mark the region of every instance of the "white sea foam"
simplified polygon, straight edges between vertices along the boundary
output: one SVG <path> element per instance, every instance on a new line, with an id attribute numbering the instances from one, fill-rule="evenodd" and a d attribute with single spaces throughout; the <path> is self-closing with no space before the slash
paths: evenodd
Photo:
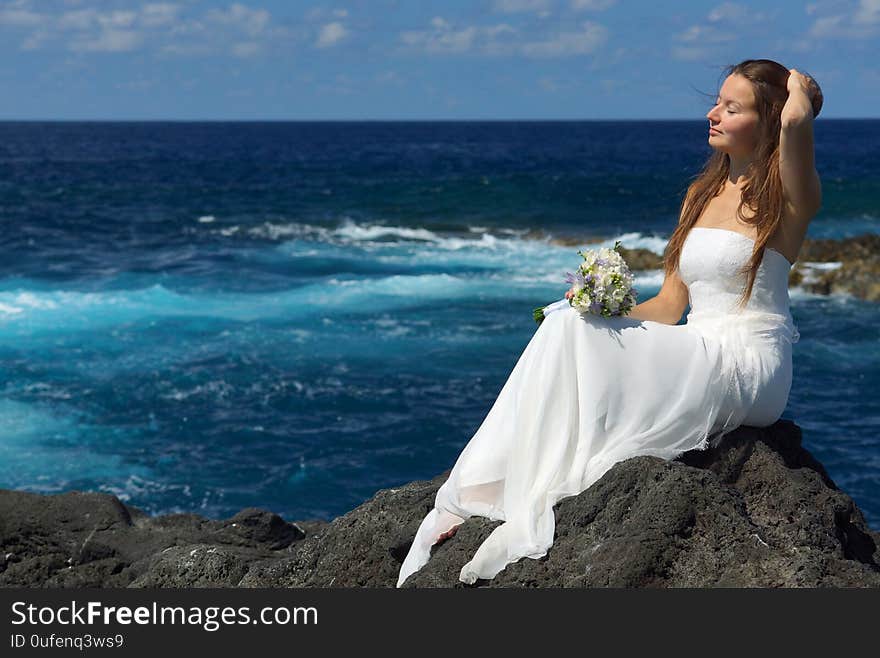
<path id="1" fill-rule="evenodd" d="M 290 320 L 322 313 L 315 321 L 319 326 L 333 323 L 336 312 L 368 315 L 385 312 L 391 313 L 433 302 L 454 306 L 458 301 L 507 299 L 518 294 L 535 295 L 537 303 L 561 298 L 567 286 L 564 273 L 573 271 L 581 261 L 576 251 L 612 245 L 619 240 L 626 248 L 645 248 L 662 255 L 666 239 L 641 232 L 619 233 L 599 243 L 586 243 L 582 246 L 555 244 L 552 236 L 525 238 L 523 229 L 472 227 L 480 230 L 445 235 L 428 229 L 358 224 L 350 220 L 336 229 L 298 223 L 266 223 L 246 230 L 284 240 L 273 249 L 257 248 L 246 251 L 248 259 L 268 261 L 274 267 L 299 258 L 324 258 L 341 263 L 331 276 L 311 275 L 308 262 L 296 264 L 305 277 L 300 277 L 286 289 L 269 292 L 183 292 L 174 290 L 175 276 L 148 287 L 102 291 L 50 290 L 42 283 L 16 280 L 17 290 L 0 290 L 0 339 L 13 340 L 20 335 L 59 334 L 146 322 L 154 327 L 165 318 L 199 317 L 246 322 L 268 319 Z M 635 284 L 642 300 L 663 284 L 663 270 L 635 271 Z M 808 263 L 804 263 L 807 276 L 838 267 L 841 263 Z M 303 343 L 312 339 L 308 332 L 290 333 L 291 343 Z M 239 225 L 219 229 L 238 232 Z M 807 295 L 795 289 L 793 298 Z"/>
<path id="2" fill-rule="evenodd" d="M 792 302 L 805 300 L 832 299 L 838 301 L 845 301 L 857 299 L 853 295 L 843 292 L 836 292 L 829 294 L 825 294 L 813 292 L 806 290 L 799 285 L 789 287 L 789 296 Z"/>
<path id="3" fill-rule="evenodd" d="M 401 237 L 407 240 L 417 240 L 438 242 L 442 239 L 438 234 L 426 229 L 376 225 L 359 225 L 353 222 L 348 222 L 334 231 L 335 235 L 358 241 L 363 240 L 373 240 L 387 236 Z"/>
<path id="4" fill-rule="evenodd" d="M 808 284 L 816 282 L 823 272 L 832 271 L 838 269 L 842 266 L 842 262 L 808 262 L 801 263 L 801 272 L 803 279 L 803 283 Z"/>
<path id="5" fill-rule="evenodd" d="M 489 227 L 482 225 L 462 226 L 461 231 L 442 233 L 423 227 L 403 226 L 370 222 L 358 222 L 349 217 L 343 217 L 340 225 L 334 228 L 301 222 L 268 221 L 249 227 L 238 224 L 210 230 L 216 234 L 232 238 L 240 234 L 285 243 L 289 241 L 304 241 L 331 246 L 354 246 L 380 258 L 400 258 L 400 254 L 392 253 L 395 248 L 420 249 L 420 247 L 429 248 L 432 255 L 436 255 L 437 251 L 452 252 L 472 251 L 484 254 L 495 252 L 533 252 L 537 254 L 558 253 L 574 253 L 578 250 L 613 246 L 618 240 L 628 249 L 643 248 L 662 256 L 668 238 L 639 232 L 629 232 L 612 235 L 598 243 L 585 240 L 582 245 L 560 245 L 553 242 L 555 235 L 550 232 L 539 235 L 528 235 L 531 229 L 510 227 Z M 303 252 L 299 244 L 296 252 L 288 251 L 291 256 L 319 255 L 319 252 Z M 403 252 L 401 257 L 416 256 L 417 252 Z"/>
<path id="6" fill-rule="evenodd" d="M 807 267 L 814 269 L 825 270 L 834 270 L 839 268 L 842 266 L 842 262 L 836 261 L 831 262 L 802 262 L 801 265 Z"/>

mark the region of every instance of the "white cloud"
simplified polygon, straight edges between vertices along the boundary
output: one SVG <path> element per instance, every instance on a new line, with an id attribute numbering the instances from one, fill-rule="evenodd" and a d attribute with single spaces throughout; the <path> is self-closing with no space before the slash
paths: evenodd
<path id="1" fill-rule="evenodd" d="M 561 32 L 542 40 L 534 41 L 523 44 L 520 49 L 523 54 L 529 57 L 541 58 L 548 57 L 560 57 L 589 54 L 595 51 L 607 41 L 608 31 L 603 25 L 588 21 L 582 24 L 582 28 L 578 31 L 568 32 Z"/>
<path id="2" fill-rule="evenodd" d="M 28 9 L 24 8 L 17 8 L 13 7 L 8 9 L 0 9 L 0 25 L 13 26 L 34 26 L 42 24 L 45 20 L 43 16 Z"/>
<path id="3" fill-rule="evenodd" d="M 332 47 L 341 41 L 350 33 L 341 22 L 333 22 L 324 25 L 320 30 L 316 46 L 320 48 Z"/>
<path id="4" fill-rule="evenodd" d="M 768 19 L 766 15 L 733 2 L 724 2 L 709 10 L 704 22 L 692 25 L 685 30 L 672 35 L 672 40 L 679 43 L 672 45 L 670 53 L 673 59 L 683 61 L 694 61 L 711 58 L 719 53 L 719 44 L 725 44 L 736 41 L 744 26 L 766 23 Z"/>
<path id="5" fill-rule="evenodd" d="M 827 15 L 841 13 L 852 9 L 854 4 L 858 4 L 858 0 L 814 0 L 814 2 L 806 4 L 804 8 L 807 15 L 816 15 L 814 14 Z"/>
<path id="6" fill-rule="evenodd" d="M 329 9 L 324 7 L 314 7 L 305 14 L 305 19 L 311 22 L 321 22 L 332 21 L 336 19 L 345 18 L 349 17 L 349 11 L 344 8 Z"/>
<path id="7" fill-rule="evenodd" d="M 672 40 L 679 43 L 673 45 L 670 54 L 673 59 L 686 62 L 692 62 L 704 59 L 709 59 L 717 54 L 719 45 L 736 41 L 739 30 L 745 25 L 766 20 L 763 14 L 757 13 L 734 2 L 724 2 L 710 9 L 706 17 L 706 22 L 692 25 L 685 30 L 672 35 Z"/>
<path id="8" fill-rule="evenodd" d="M 496 25 L 485 28 L 484 27 L 486 35 L 493 39 L 498 36 L 507 33 L 514 34 L 517 30 L 510 25 L 505 23 Z"/>
<path id="9" fill-rule="evenodd" d="M 223 26 L 236 26 L 252 36 L 256 36 L 263 32 L 270 22 L 270 15 L 268 11 L 261 9 L 252 9 L 239 3 L 235 3 L 225 10 L 210 10 L 206 16 L 207 20 Z"/>
<path id="10" fill-rule="evenodd" d="M 841 15 L 818 18 L 811 27 L 809 32 L 811 36 L 819 38 L 824 38 L 836 36 L 844 36 L 847 28 L 844 24 L 845 16 Z"/>
<path id="11" fill-rule="evenodd" d="M 419 48 L 429 53 L 462 53 L 470 51 L 479 33 L 479 28 L 472 26 L 466 27 L 458 30 L 454 29 L 451 24 L 441 17 L 435 17 L 431 20 L 432 30 L 424 31 L 406 31 L 400 34 L 400 38 L 406 45 Z"/>
<path id="12" fill-rule="evenodd" d="M 59 30 L 86 30 L 96 23 L 97 16 L 98 12 L 89 8 L 88 10 L 77 10 L 65 12 L 59 16 L 56 25 Z"/>
<path id="13" fill-rule="evenodd" d="M 539 12 L 550 10 L 551 0 L 495 0 L 494 7 L 495 11 L 506 13 Z"/>
<path id="14" fill-rule="evenodd" d="M 196 42 L 192 43 L 182 42 L 176 42 L 163 45 L 158 52 L 169 55 L 188 56 L 209 55 L 216 52 L 216 48 L 212 45 L 206 42 Z"/>
<path id="15" fill-rule="evenodd" d="M 875 25 L 880 23 L 880 0 L 861 0 L 859 7 L 853 18 L 853 22 L 858 25 Z"/>
<path id="16" fill-rule="evenodd" d="M 510 55 L 519 55 L 531 58 L 565 57 L 593 53 L 607 41 L 607 29 L 600 24 L 588 21 L 584 22 L 579 30 L 561 31 L 530 40 L 521 39 L 516 28 L 506 23 L 490 26 L 456 26 L 440 16 L 431 20 L 431 30 L 402 31 L 399 38 L 405 46 L 431 54 L 474 54 L 495 56 Z"/>
<path id="17" fill-rule="evenodd" d="M 0 0 L 0 38 L 7 39 L 5 31 L 21 32 L 20 48 L 27 51 L 48 48 L 63 48 L 80 53 L 114 53 L 131 51 L 148 45 L 160 54 L 208 54 L 225 52 L 237 57 L 247 57 L 264 52 L 274 44 L 290 43 L 291 31 L 284 27 L 272 25 L 272 18 L 267 10 L 238 2 L 202 9 L 196 4 L 148 0 L 142 4 L 115 2 L 108 9 L 106 0 L 64 0 L 64 6 L 54 13 L 38 13 L 32 6 L 39 6 L 29 0 L 16 0 L 4 3 Z M 347 15 L 347 10 L 340 9 L 333 12 L 338 16 Z"/>
<path id="18" fill-rule="evenodd" d="M 98 14 L 97 18 L 98 22 L 102 27 L 109 28 L 126 28 L 132 26 L 138 16 L 135 12 L 127 11 L 113 11 L 105 14 Z"/>
<path id="19" fill-rule="evenodd" d="M 693 25 L 684 31 L 673 36 L 674 40 L 688 43 L 695 42 L 699 44 L 724 43 L 735 40 L 736 36 L 731 32 L 717 29 L 713 26 Z"/>
<path id="20" fill-rule="evenodd" d="M 259 54 L 262 50 L 261 44 L 256 42 L 240 42 L 233 45 L 232 50 L 232 54 L 237 57 L 242 58 L 250 57 Z"/>
<path id="21" fill-rule="evenodd" d="M 745 25 L 764 22 L 770 19 L 767 14 L 757 11 L 753 8 L 745 6 L 741 4 L 732 2 L 724 2 L 710 10 L 707 16 L 708 23 L 726 23 L 730 25 Z"/>
<path id="22" fill-rule="evenodd" d="M 141 23 L 147 27 L 158 27 L 167 25 L 172 23 L 178 18 L 179 6 L 171 3 L 154 3 L 145 5 L 141 11 Z"/>
<path id="23" fill-rule="evenodd" d="M 880 36 L 880 0 L 860 0 L 857 6 L 849 11 L 839 12 L 829 15 L 819 16 L 815 19 L 808 32 L 808 36 L 817 39 L 870 39 Z M 807 14 L 817 15 L 831 8 L 838 9 L 838 5 L 830 6 L 818 3 L 808 6 Z"/>
<path id="24" fill-rule="evenodd" d="M 737 21 L 742 19 L 748 15 L 748 11 L 744 6 L 730 2 L 725 2 L 710 11 L 707 18 L 711 22 L 715 22 L 725 20 Z"/>
<path id="25" fill-rule="evenodd" d="M 616 4 L 616 0 L 571 0 L 570 6 L 575 11 L 603 11 Z"/>
<path id="26" fill-rule="evenodd" d="M 102 32 L 96 37 L 92 38 L 76 39 L 70 42 L 68 46 L 70 50 L 77 52 L 124 52 L 134 50 L 141 44 L 142 38 L 136 31 L 110 29 Z"/>

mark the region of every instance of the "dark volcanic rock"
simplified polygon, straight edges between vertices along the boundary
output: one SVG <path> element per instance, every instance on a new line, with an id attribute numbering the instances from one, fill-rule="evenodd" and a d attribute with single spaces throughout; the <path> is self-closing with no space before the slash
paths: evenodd
<path id="1" fill-rule="evenodd" d="M 154 587 L 233 586 L 255 562 L 285 554 L 304 538 L 309 530 L 326 525 L 324 521 L 291 524 L 268 511 L 249 508 L 224 521 L 206 519 L 194 514 L 175 514 L 151 517 L 135 507 L 123 505 L 114 495 L 73 491 L 57 495 L 44 495 L 0 489 L 0 586 L 49 587 L 111 587 L 144 586 Z M 235 568 L 235 560 L 246 566 Z M 196 548 L 203 552 L 190 555 Z"/>
<path id="2" fill-rule="evenodd" d="M 880 301 L 880 235 L 868 234 L 859 236 L 837 240 L 824 239 L 820 240 L 805 239 L 797 261 L 791 271 L 789 281 L 790 285 L 797 285 L 810 292 L 817 294 L 846 294 L 869 301 Z M 841 265 L 833 269 L 819 269 L 810 263 L 830 263 L 835 261 Z"/>
<path id="3" fill-rule="evenodd" d="M 639 456 L 617 464 L 589 489 L 556 504 L 556 539 L 548 554 L 537 561 L 526 557 L 506 568 L 491 581 L 478 581 L 474 586 L 509 587 L 880 587 L 880 534 L 868 528 L 859 509 L 847 495 L 838 490 L 821 465 L 800 445 L 800 429 L 784 419 L 768 429 L 740 427 L 713 450 L 688 452 L 675 461 Z M 0 585 L 50 587 L 88 586 L 141 587 L 392 587 L 413 537 L 448 474 L 381 491 L 359 507 L 329 523 L 321 521 L 289 523 L 267 511 L 249 508 L 224 521 L 208 520 L 190 513 L 151 517 L 107 494 L 73 492 L 51 496 L 0 490 Z M 468 587 L 457 580 L 459 571 L 498 523 L 473 516 L 448 540 L 435 547 L 430 562 L 406 582 L 405 586 Z"/>

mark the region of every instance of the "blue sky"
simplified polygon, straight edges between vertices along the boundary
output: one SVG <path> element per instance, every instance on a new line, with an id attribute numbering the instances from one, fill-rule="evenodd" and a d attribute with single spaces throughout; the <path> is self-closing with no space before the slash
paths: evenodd
<path id="1" fill-rule="evenodd" d="M 722 66 L 748 58 L 769 58 L 813 75 L 823 88 L 825 103 L 821 118 L 880 117 L 880 0 L 820 0 L 813 2 L 752 2 L 596 0 L 487 0 L 430 2 L 394 0 L 342 0 L 333 3 L 268 0 L 221 2 L 194 0 L 127 2 L 112 0 L 0 0 L 0 119 L 228 119 L 232 120 L 385 119 L 703 119 L 708 107 L 700 92 L 715 93 Z"/>

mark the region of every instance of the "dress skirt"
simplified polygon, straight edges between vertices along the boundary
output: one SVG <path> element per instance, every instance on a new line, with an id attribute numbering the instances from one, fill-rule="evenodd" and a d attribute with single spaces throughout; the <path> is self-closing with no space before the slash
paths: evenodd
<path id="1" fill-rule="evenodd" d="M 562 498 L 582 493 L 619 461 L 644 454 L 671 460 L 689 450 L 704 449 L 741 424 L 770 425 L 782 415 L 791 385 L 791 344 L 797 337 L 783 317 L 761 313 L 688 317 L 688 324 L 672 325 L 623 317 L 606 318 L 580 314 L 563 299 L 545 308 L 545 318 L 525 348 L 484 420 L 458 457 L 446 482 L 438 489 L 434 507 L 424 518 L 399 572 L 398 587 L 426 563 L 439 536 L 473 515 L 501 521 L 461 570 L 459 578 L 464 584 L 492 578 L 509 564 L 525 557 L 536 559 L 545 555 L 553 543 L 555 524 L 554 505 Z"/>

